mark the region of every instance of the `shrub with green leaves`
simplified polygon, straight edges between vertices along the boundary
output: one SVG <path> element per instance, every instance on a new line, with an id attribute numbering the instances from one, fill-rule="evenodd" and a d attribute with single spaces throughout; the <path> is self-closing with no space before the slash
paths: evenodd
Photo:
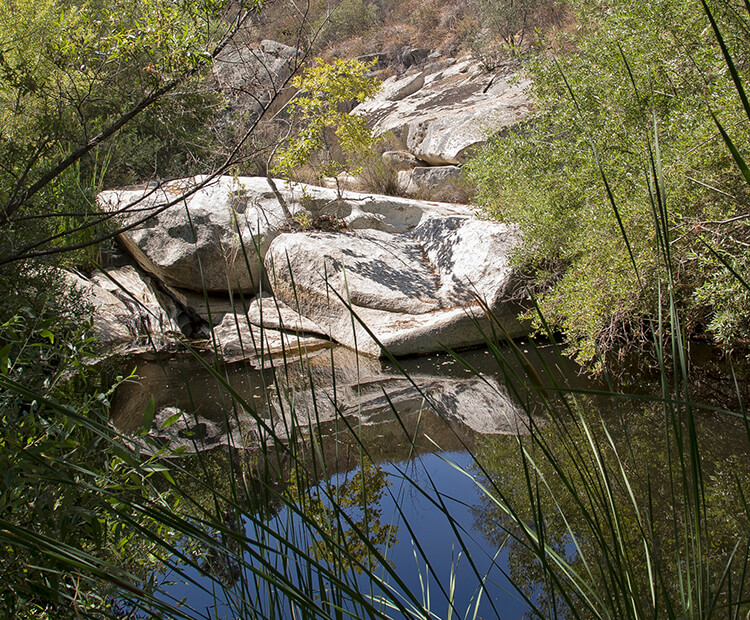
<path id="1" fill-rule="evenodd" d="M 379 80 L 367 74 L 372 65 L 356 59 L 348 60 L 337 59 L 327 64 L 319 58 L 316 64 L 294 79 L 293 85 L 300 90 L 289 105 L 290 114 L 297 132 L 287 140 L 284 147 L 278 154 L 275 171 L 287 177 L 293 176 L 295 169 L 312 161 L 315 155 L 319 160 L 318 167 L 322 176 L 335 176 L 344 171 L 357 171 L 362 157 L 368 153 L 374 140 L 364 117 L 348 114 L 344 107 L 353 102 L 361 102 L 374 95 L 379 88 Z M 343 153 L 344 161 L 335 155 L 334 150 L 338 145 Z"/>
<path id="2" fill-rule="evenodd" d="M 746 332 L 750 307 L 721 301 L 737 299 L 741 286 L 736 278 L 721 277 L 727 268 L 714 258 L 708 246 L 742 268 L 748 241 L 748 189 L 714 122 L 712 113 L 728 128 L 743 153 L 749 146 L 746 118 L 715 37 L 700 4 L 672 0 L 596 2 L 581 0 L 573 3 L 580 25 L 576 32 L 559 37 L 527 65 L 534 81 L 535 112 L 524 124 L 493 140 L 468 167 L 472 178 L 479 186 L 479 200 L 492 217 L 521 223 L 525 242 L 514 259 L 527 275 L 529 287 L 553 327 L 563 330 L 582 361 L 591 360 L 597 350 L 609 356 L 651 337 L 650 321 L 657 316 L 668 285 L 680 293 L 685 328 L 694 335 L 709 327 L 717 341 L 729 347 Z M 719 2 L 714 9 L 740 67 L 747 55 L 750 20 L 730 3 Z M 659 254 L 667 247 L 669 270 Z"/>
<path id="3" fill-rule="evenodd" d="M 167 529 L 134 514 L 128 498 L 157 496 L 149 479 L 150 475 L 123 445 L 118 451 L 117 433 L 107 422 L 109 400 L 115 388 L 101 382 L 102 374 L 85 363 L 94 353 L 95 340 L 90 334 L 90 326 L 80 323 L 80 318 L 53 305 L 38 310 L 27 308 L 0 324 L 0 520 L 0 572 L 4 577 L 0 592 L 0 616 L 10 618 L 70 618 L 110 612 L 117 584 L 138 583 L 156 568 L 146 537 L 141 536 L 140 527 L 168 536 Z M 96 580 L 97 571 L 109 576 Z M 167 495 L 160 498 L 166 505 Z"/>
<path id="4" fill-rule="evenodd" d="M 315 43 L 319 48 L 336 41 L 343 41 L 352 37 L 361 35 L 377 26 L 381 11 L 376 3 L 365 0 L 342 0 L 333 6 L 331 10 L 326 10 L 313 27 L 313 31 L 317 33 Z"/>
<path id="5" fill-rule="evenodd" d="M 565 15 L 566 2 L 559 0 L 470 0 L 469 9 L 475 20 L 476 24 L 470 43 L 474 55 L 491 71 L 506 58 L 508 52 L 514 53 L 521 49 L 525 43 L 533 39 L 536 29 L 544 29 L 559 22 Z"/>

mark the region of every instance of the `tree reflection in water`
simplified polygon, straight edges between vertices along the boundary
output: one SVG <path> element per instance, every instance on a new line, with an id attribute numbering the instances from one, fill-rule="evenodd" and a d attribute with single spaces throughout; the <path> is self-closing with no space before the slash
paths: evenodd
<path id="1" fill-rule="evenodd" d="M 475 526 L 497 545 L 509 545 L 511 578 L 535 602 L 542 617 L 684 617 L 710 610 L 746 614 L 750 608 L 742 588 L 748 564 L 750 538 L 746 491 L 750 486 L 749 438 L 743 426 L 734 416 L 649 400 L 566 396 L 569 408 L 558 402 L 546 424 L 536 427 L 531 437 L 486 437 L 479 443 L 473 475 L 491 490 L 474 512 Z M 699 451 L 691 449 L 690 433 L 695 435 Z M 502 507 L 513 506 L 514 517 Z"/>

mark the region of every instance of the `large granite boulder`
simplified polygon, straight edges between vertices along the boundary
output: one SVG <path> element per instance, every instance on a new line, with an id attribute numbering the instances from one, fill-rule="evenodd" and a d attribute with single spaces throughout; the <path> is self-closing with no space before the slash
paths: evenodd
<path id="1" fill-rule="evenodd" d="M 526 328 L 516 320 L 517 308 L 509 302 L 516 281 L 507 257 L 519 240 L 516 228 L 500 223 L 481 221 L 472 216 L 428 217 L 411 231 L 394 235 L 374 230 L 345 233 L 312 232 L 279 235 L 269 247 L 265 262 L 274 296 L 313 322 L 335 341 L 368 354 L 378 356 L 383 353 L 381 346 L 394 355 L 417 354 L 440 350 L 441 346 L 462 347 L 480 344 L 484 339 L 474 323 L 489 327 L 484 308 L 490 308 L 512 338 L 526 333 Z"/>
<path id="2" fill-rule="evenodd" d="M 393 76 L 384 81 L 380 92 L 374 97 L 357 106 L 352 113 L 365 116 L 377 137 L 390 132 L 396 148 L 407 150 L 420 159 L 432 165 L 453 165 L 463 163 L 477 146 L 485 141 L 488 133 L 515 124 L 526 116 L 531 106 L 528 90 L 531 80 L 513 73 L 511 67 L 502 67 L 493 72 L 486 71 L 479 61 L 467 57 L 456 62 L 451 59 L 429 64 L 423 68 L 406 74 Z"/>
<path id="3" fill-rule="evenodd" d="M 473 346 L 483 341 L 474 321 L 488 328 L 485 307 L 496 314 L 512 337 L 526 333 L 515 317 L 517 308 L 510 302 L 515 278 L 507 257 L 518 241 L 517 228 L 500 223 L 480 221 L 468 206 L 348 192 L 340 195 L 334 190 L 278 182 L 279 191 L 292 213 L 304 213 L 308 222 L 325 215 L 340 218 L 330 232 L 303 230 L 299 222 L 287 218 L 265 178 L 197 178 L 152 188 L 103 192 L 98 199 L 104 208 L 115 212 L 125 228 L 120 239 L 140 265 L 163 282 L 163 289 L 189 313 L 213 325 L 224 359 L 254 358 L 259 350 L 275 354 L 299 347 L 298 337 L 304 338 L 304 347 L 317 347 L 322 337 L 375 356 L 382 354 L 379 342 L 394 355 L 418 354 L 438 350 L 442 344 L 453 347 Z M 260 334 L 259 329 L 280 332 Z"/>
<path id="4" fill-rule="evenodd" d="M 98 197 L 99 205 L 105 210 L 118 213 L 118 224 L 126 229 L 118 238 L 141 267 L 170 286 L 201 292 L 241 291 L 252 294 L 259 290 L 261 272 L 258 252 L 262 255 L 281 227 L 288 223 L 279 202 L 264 178 L 209 177 L 194 177 L 144 189 L 104 191 Z M 293 206 L 295 214 L 301 208 Z"/>
<path id="5" fill-rule="evenodd" d="M 264 293 L 252 299 L 245 315 L 249 323 L 260 328 L 272 329 L 296 335 L 302 334 L 309 335 L 322 335 L 326 332 L 311 320 L 301 315 L 279 299 L 268 293 Z"/>
<path id="6" fill-rule="evenodd" d="M 303 184 L 297 184 L 293 186 L 284 185 L 284 191 L 288 201 L 293 202 L 300 201 L 303 206 L 314 215 L 327 215 L 339 218 L 349 229 L 373 229 L 391 233 L 402 233 L 410 230 L 426 219 L 432 217 L 447 217 L 457 215 L 469 217 L 475 215 L 475 210 L 466 205 L 420 200 L 410 198 L 345 191 L 339 196 L 336 190 Z"/>

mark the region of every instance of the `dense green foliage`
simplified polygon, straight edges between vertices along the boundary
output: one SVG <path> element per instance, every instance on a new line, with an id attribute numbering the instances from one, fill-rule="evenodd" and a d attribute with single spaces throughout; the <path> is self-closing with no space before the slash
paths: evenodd
<path id="1" fill-rule="evenodd" d="M 0 6 L 0 219 L 3 225 L 0 240 L 0 264 L 20 256 L 80 245 L 102 233 L 94 206 L 95 194 L 104 184 L 119 184 L 190 173 L 196 165 L 203 170 L 212 163 L 209 156 L 213 135 L 205 126 L 222 101 L 214 94 L 199 88 L 212 56 L 247 13 L 243 9 L 234 21 L 226 21 L 227 2 L 220 0 L 198 3 L 161 1 L 69 2 L 62 0 L 46 0 L 41 3 L 18 0 Z"/>
<path id="2" fill-rule="evenodd" d="M 716 608 L 742 609 L 734 595 L 744 580 L 745 559 L 736 551 L 747 547 L 750 524 L 741 493 L 750 478 L 750 472 L 743 458 L 747 448 L 744 429 L 728 417 L 696 416 L 706 474 L 699 483 L 704 504 L 698 520 L 694 511 L 694 471 L 680 468 L 681 449 L 689 445 L 687 421 L 678 407 L 637 400 L 581 397 L 566 397 L 573 412 L 567 412 L 559 400 L 552 405 L 556 415 L 553 423 L 537 429 L 531 438 L 486 438 L 477 454 L 476 477 L 491 489 L 477 510 L 477 524 L 496 545 L 507 544 L 518 561 L 511 566 L 514 581 L 536 600 L 544 617 L 673 617 L 698 616 L 695 607 L 699 598 L 713 602 Z M 531 541 L 521 532 L 516 520 L 532 523 L 536 514 L 544 514 L 544 523 L 537 528 L 552 564 L 556 555 L 565 567 L 553 577 Z M 704 441 L 713 430 L 732 437 L 716 442 Z M 540 485 L 529 489 L 528 470 L 516 464 L 525 462 Z M 692 598 L 685 595 L 685 583 L 698 587 Z M 698 544 L 709 550 L 701 561 L 695 554 Z M 514 516 L 504 511 L 503 502 L 513 507 Z"/>
<path id="3" fill-rule="evenodd" d="M 138 584 L 147 593 L 149 579 L 158 576 L 159 567 L 148 553 L 152 546 L 137 530 L 141 527 L 169 538 L 167 529 L 152 521 L 142 518 L 137 525 L 128 523 L 134 513 L 129 499 L 155 497 L 166 505 L 167 496 L 153 490 L 147 459 L 140 463 L 107 421 L 109 401 L 114 388 L 102 380 L 101 373 L 85 365 L 95 349 L 95 339 L 88 335 L 88 327 L 72 312 L 62 315 L 58 312 L 26 310 L 0 326 L 0 471 L 0 573 L 4 576 L 0 588 L 0 616 L 7 618 L 70 618 L 111 610 L 119 584 Z M 108 578 L 96 578 L 102 571 Z"/>
<path id="4" fill-rule="evenodd" d="M 216 138 L 205 126 L 223 103 L 215 93 L 201 89 L 213 55 L 256 5 L 232 6 L 222 0 L 202 2 L 145 1 L 84 2 L 16 0 L 0 4 L 0 383 L 0 529 L 1 617 L 65 618 L 112 612 L 112 594 L 125 584 L 138 585 L 147 596 L 154 567 L 146 532 L 169 538 L 167 530 L 142 515 L 135 519 L 128 498 L 167 503 L 150 484 L 149 458 L 139 458 L 107 420 L 112 383 L 90 365 L 99 347 L 85 318 L 92 313 L 55 268 L 96 259 L 96 239 L 112 231 L 95 206 L 95 195 L 103 186 L 184 174 L 213 165 L 209 148 Z"/>
<path id="5" fill-rule="evenodd" d="M 666 205 L 663 233 L 670 252 L 671 272 L 684 311 L 683 324 L 694 335 L 706 329 L 727 349 L 747 341 L 750 331 L 750 311 L 745 290 L 707 246 L 744 274 L 748 265 L 748 189 L 718 130 L 711 113 L 727 128 L 741 151 L 748 149 L 747 121 L 718 44 L 699 3 L 668 0 L 595 2 L 572 2 L 581 26 L 572 33 L 558 35 L 543 51 L 529 60 L 528 69 L 534 79 L 535 114 L 521 127 L 495 139 L 471 165 L 471 177 L 478 183 L 481 202 L 491 216 L 520 223 L 526 239 L 516 259 L 528 275 L 529 289 L 536 295 L 547 321 L 566 333 L 582 360 L 591 360 L 597 350 L 609 356 L 651 338 L 649 324 L 666 298 L 667 271 L 659 250 L 661 239 L 654 220 L 654 204 Z M 740 71 L 746 64 L 750 21 L 740 3 L 716 2 L 715 12 Z"/>

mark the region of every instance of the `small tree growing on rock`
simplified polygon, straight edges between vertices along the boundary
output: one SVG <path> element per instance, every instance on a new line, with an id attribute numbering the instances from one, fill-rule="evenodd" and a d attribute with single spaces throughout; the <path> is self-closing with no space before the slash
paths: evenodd
<path id="1" fill-rule="evenodd" d="M 307 163 L 313 164 L 321 176 L 337 177 L 342 172 L 358 173 L 363 156 L 370 150 L 374 143 L 374 139 L 364 117 L 349 114 L 347 109 L 353 102 L 359 103 L 376 94 L 379 88 L 379 80 L 368 74 L 373 64 L 354 59 L 346 60 L 337 59 L 328 65 L 319 58 L 314 65 L 292 81 L 299 91 L 288 107 L 294 131 L 278 154 L 274 172 L 288 178 L 292 177 L 295 170 Z M 344 158 L 336 157 L 335 150 L 339 146 Z"/>

